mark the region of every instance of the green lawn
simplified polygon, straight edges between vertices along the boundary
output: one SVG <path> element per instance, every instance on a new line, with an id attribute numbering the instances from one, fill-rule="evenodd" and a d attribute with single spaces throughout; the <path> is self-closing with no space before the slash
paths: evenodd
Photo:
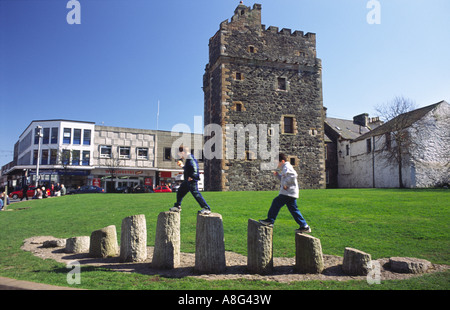
<path id="1" fill-rule="evenodd" d="M 340 189 L 336 190 L 303 190 L 298 202 L 301 211 L 311 227 L 313 236 L 320 238 L 324 254 L 343 256 L 345 247 L 352 247 L 371 254 L 374 259 L 385 257 L 401 256 L 422 258 L 438 264 L 450 264 L 450 240 L 449 236 L 450 210 L 450 190 L 430 190 Z M 119 243 L 122 218 L 132 215 L 146 214 L 149 245 L 154 245 L 157 215 L 173 205 L 176 194 L 94 194 L 69 196 L 11 204 L 8 208 L 15 211 L 0 212 L 0 276 L 65 286 L 68 269 L 63 265 L 50 260 L 43 260 L 19 249 L 24 239 L 34 236 L 50 235 L 61 238 L 88 235 L 94 230 L 110 225 L 116 225 Z M 217 281 L 207 282 L 190 278 L 174 279 L 136 274 L 125 274 L 92 267 L 82 267 L 82 287 L 93 289 L 201 289 L 207 287 L 211 289 L 444 289 L 449 289 L 449 273 L 440 273 L 402 281 L 383 281 L 381 285 L 369 285 L 364 281 L 335 282 L 329 281 L 313 281 L 284 284 L 259 281 Z M 223 215 L 226 250 L 246 255 L 247 222 L 249 218 L 258 219 L 265 218 L 271 202 L 278 192 L 205 192 L 204 196 L 214 211 Z M 274 229 L 274 257 L 295 256 L 294 231 L 297 227 L 286 207 L 282 208 Z M 188 195 L 183 205 L 181 228 L 181 251 L 186 252 L 195 252 L 195 233 L 197 205 L 192 196 Z"/>

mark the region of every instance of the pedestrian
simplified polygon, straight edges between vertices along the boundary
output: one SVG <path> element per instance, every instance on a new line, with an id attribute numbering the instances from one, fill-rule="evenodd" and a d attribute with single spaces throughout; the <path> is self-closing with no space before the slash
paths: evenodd
<path id="1" fill-rule="evenodd" d="M 28 199 L 28 194 L 27 196 L 28 190 L 29 188 L 27 184 L 24 184 L 23 188 L 22 189 L 22 197 L 20 201 L 22 201 L 25 197 L 27 201 Z"/>
<path id="2" fill-rule="evenodd" d="M 170 207 L 170 211 L 177 212 L 181 212 L 181 204 L 183 199 L 188 192 L 190 192 L 196 200 L 202 209 L 198 212 L 201 214 L 210 214 L 211 212 L 210 206 L 207 204 L 203 197 L 200 193 L 198 189 L 198 181 L 200 180 L 199 169 L 198 163 L 193 154 L 190 153 L 190 149 L 182 145 L 179 148 L 179 152 L 180 160 L 176 163 L 184 169 L 184 180 L 180 186 L 177 192 L 177 201 L 171 209 Z M 182 160 L 185 159 L 185 163 L 183 166 Z"/>
<path id="3" fill-rule="evenodd" d="M 35 199 L 41 199 L 43 198 L 43 194 L 42 189 L 38 187 L 37 189 L 36 187 L 36 192 L 34 200 Z"/>
<path id="4" fill-rule="evenodd" d="M 4 200 L 3 202 L 4 198 L 4 194 L 2 192 L 0 195 L 0 211 L 2 210 L 4 205 Z"/>
<path id="5" fill-rule="evenodd" d="M 60 188 L 61 196 L 64 196 L 66 193 L 66 189 L 64 185 L 65 184 L 61 184 L 61 190 Z"/>
<path id="6" fill-rule="evenodd" d="M 272 227 L 276 219 L 281 208 L 285 205 L 287 206 L 294 219 L 300 226 L 295 232 L 311 232 L 311 229 L 299 210 L 297 204 L 297 200 L 299 197 L 299 190 L 297 178 L 297 173 L 290 163 L 289 163 L 285 154 L 281 153 L 279 155 L 279 162 L 278 167 L 281 172 L 274 172 L 274 174 L 281 182 L 279 195 L 274 199 L 268 213 L 267 219 L 259 221 L 261 224 Z"/>
<path id="7" fill-rule="evenodd" d="M 59 183 L 56 183 L 55 188 L 55 196 L 59 197 L 61 194 L 61 188 Z"/>

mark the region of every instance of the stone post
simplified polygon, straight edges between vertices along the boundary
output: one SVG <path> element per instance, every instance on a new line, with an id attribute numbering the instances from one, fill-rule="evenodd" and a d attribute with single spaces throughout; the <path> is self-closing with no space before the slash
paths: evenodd
<path id="1" fill-rule="evenodd" d="M 217 213 L 212 213 L 208 215 L 197 214 L 196 239 L 195 270 L 199 273 L 211 274 L 225 272 L 226 266 L 224 236 L 222 216 Z"/>
<path id="2" fill-rule="evenodd" d="M 168 212 L 161 212 L 158 216 L 154 250 L 152 263 L 153 267 L 158 268 L 172 269 L 178 267 L 180 264 L 180 212 Z"/>
<path id="3" fill-rule="evenodd" d="M 80 237 L 76 237 L 68 238 L 66 241 L 66 245 L 65 252 L 68 253 L 87 253 L 89 252 L 90 244 L 90 237 L 88 236 L 78 236 Z"/>
<path id="4" fill-rule="evenodd" d="M 119 249 L 117 241 L 117 234 L 115 225 L 110 225 L 110 226 L 91 232 L 89 253 L 90 257 L 98 258 L 102 258 L 111 257 L 117 256 Z"/>
<path id="5" fill-rule="evenodd" d="M 295 268 L 298 272 L 303 273 L 321 273 L 324 268 L 324 264 L 321 244 L 320 239 L 311 236 L 306 234 L 296 233 L 295 239 L 296 249 L 296 263 Z"/>
<path id="6" fill-rule="evenodd" d="M 345 273 L 349 275 L 367 275 L 370 269 L 368 265 L 371 260 L 371 255 L 363 252 L 356 249 L 346 247 L 344 252 L 344 256 L 342 268 Z"/>
<path id="7" fill-rule="evenodd" d="M 121 233 L 120 256 L 120 262 L 139 262 L 147 260 L 147 233 L 146 220 L 145 215 L 135 215 L 133 216 L 127 217 L 122 220 Z"/>
<path id="8" fill-rule="evenodd" d="M 270 274 L 273 270 L 273 228 L 271 227 L 265 226 L 256 221 L 252 219 L 248 219 L 248 229 L 247 244 L 248 250 L 247 265 L 248 269 L 251 273 L 264 274 Z"/>

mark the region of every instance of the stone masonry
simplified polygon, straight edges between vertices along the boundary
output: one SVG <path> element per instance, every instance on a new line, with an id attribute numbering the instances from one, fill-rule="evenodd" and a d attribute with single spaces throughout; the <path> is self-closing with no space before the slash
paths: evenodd
<path id="1" fill-rule="evenodd" d="M 222 126 L 222 157 L 205 160 L 205 189 L 221 191 L 252 190 L 276 190 L 279 184 L 271 177 L 271 171 L 260 169 L 261 162 L 269 162 L 262 159 L 259 153 L 249 149 L 249 133 L 245 137 L 246 149 L 245 158 L 238 158 L 235 144 L 234 159 L 227 157 L 226 140 L 226 125 L 242 125 L 246 128 L 252 124 L 256 124 L 258 138 L 267 136 L 267 148 L 270 149 L 271 137 L 276 131 L 270 127 L 279 126 L 279 149 L 286 154 L 299 174 L 299 184 L 301 188 L 325 188 L 324 146 L 323 130 L 324 116 L 322 90 L 322 73 L 321 60 L 316 57 L 316 35 L 312 33 L 305 34 L 301 31 L 293 31 L 272 26 L 267 28 L 261 24 L 261 4 L 255 4 L 252 9 L 241 3 L 236 9 L 231 21 L 221 22 L 219 31 L 209 40 L 209 62 L 206 66 L 204 77 L 204 115 L 205 125 L 216 124 Z M 263 132 L 257 124 L 267 124 L 267 132 Z M 205 140 L 212 138 L 205 131 Z"/>

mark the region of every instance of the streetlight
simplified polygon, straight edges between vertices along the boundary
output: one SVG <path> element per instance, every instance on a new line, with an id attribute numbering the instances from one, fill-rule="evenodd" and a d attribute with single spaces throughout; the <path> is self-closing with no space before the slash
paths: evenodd
<path id="1" fill-rule="evenodd" d="M 35 188 L 37 188 L 38 187 L 39 173 L 40 160 L 41 144 L 41 138 L 43 137 L 42 126 L 37 126 L 37 130 L 36 134 L 38 137 L 38 149 L 37 160 L 36 173 Z"/>

